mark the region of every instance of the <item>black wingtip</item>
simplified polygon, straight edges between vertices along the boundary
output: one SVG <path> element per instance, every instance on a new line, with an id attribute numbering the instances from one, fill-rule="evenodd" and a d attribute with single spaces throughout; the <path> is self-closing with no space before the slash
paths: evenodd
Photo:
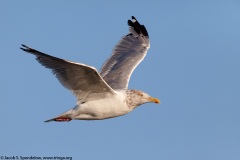
<path id="1" fill-rule="evenodd" d="M 27 45 L 22 44 L 21 43 L 22 47 L 20 47 L 20 49 L 26 52 L 31 53 L 37 55 L 37 53 L 41 53 L 40 52 L 27 46 Z"/>
<path id="2" fill-rule="evenodd" d="M 144 36 L 149 37 L 148 34 L 148 33 L 144 25 L 141 25 L 134 16 L 132 16 L 132 20 L 128 20 L 128 24 L 129 26 L 134 28 L 135 31 L 139 34 L 143 34 Z"/>
<path id="3" fill-rule="evenodd" d="M 24 51 L 29 51 L 27 50 L 32 49 L 27 46 L 23 44 L 20 44 L 23 46 L 19 48 Z"/>
<path id="4" fill-rule="evenodd" d="M 27 46 L 23 44 L 21 44 L 22 46 L 27 48 Z"/>

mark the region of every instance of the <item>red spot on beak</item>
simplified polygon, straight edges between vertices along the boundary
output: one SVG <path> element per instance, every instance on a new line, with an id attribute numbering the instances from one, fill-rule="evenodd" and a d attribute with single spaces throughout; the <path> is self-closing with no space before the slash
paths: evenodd
<path id="1" fill-rule="evenodd" d="M 160 100 L 159 99 L 150 97 L 149 100 L 150 102 L 159 103 L 160 103 Z"/>

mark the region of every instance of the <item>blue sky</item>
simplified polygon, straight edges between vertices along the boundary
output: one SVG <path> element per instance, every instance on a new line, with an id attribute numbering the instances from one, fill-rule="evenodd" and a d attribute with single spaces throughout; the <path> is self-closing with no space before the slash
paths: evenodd
<path id="1" fill-rule="evenodd" d="M 133 1 L 124 0 L 120 1 L 70 1 L 56 0 L 24 1 L 0 1 L 0 10 L 1 78 L 0 103 L 1 109 L 0 156 L 69 156 L 75 159 L 98 159 L 102 160 L 111 159 L 119 160 L 126 159 L 131 159 L 198 160 L 206 159 L 231 160 L 240 160 L 240 76 L 239 72 L 240 66 L 240 0 L 209 0 L 189 1 L 185 0 Z M 43 67 L 35 61 L 34 56 L 24 53 L 19 48 L 22 43 L 46 53 L 62 58 L 94 66 L 99 69 L 104 61 L 110 55 L 113 48 L 123 35 L 128 33 L 127 21 L 133 15 L 145 25 L 150 35 L 151 47 L 145 59 L 136 69 L 131 78 L 129 88 L 142 90 L 161 100 L 161 105 L 145 104 L 125 116 L 101 121 L 72 121 L 68 123 L 44 123 L 43 121 L 53 117 L 75 106 L 75 97 L 58 82 L 51 72 Z"/>

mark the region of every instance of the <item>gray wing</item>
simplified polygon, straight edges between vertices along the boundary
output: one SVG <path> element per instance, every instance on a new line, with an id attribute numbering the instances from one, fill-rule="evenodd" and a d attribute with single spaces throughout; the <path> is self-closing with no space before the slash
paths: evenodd
<path id="1" fill-rule="evenodd" d="M 100 74 L 105 81 L 114 89 L 127 89 L 128 87 L 128 83 L 132 73 L 139 63 L 143 60 L 146 55 L 147 51 L 150 47 L 149 37 L 146 29 L 144 25 L 140 25 L 136 18 L 132 16 L 132 20 L 128 20 L 128 24 L 130 27 L 129 29 L 130 33 L 122 38 L 113 50 L 113 52 L 109 59 L 106 60 L 101 69 Z"/>
<path id="2" fill-rule="evenodd" d="M 96 98 L 97 94 L 99 94 L 100 95 L 104 93 L 109 92 L 113 93 L 114 91 L 102 78 L 94 67 L 88 66 L 83 64 L 71 62 L 45 54 L 29 47 L 25 45 L 21 45 L 25 48 L 21 48 L 22 50 L 32 54 L 36 56 L 36 60 L 41 64 L 47 68 L 51 69 L 53 73 L 57 78 L 63 86 L 72 91 L 81 99 L 80 95 L 83 96 L 82 99 L 85 100 L 90 98 L 89 95 L 94 94 Z"/>

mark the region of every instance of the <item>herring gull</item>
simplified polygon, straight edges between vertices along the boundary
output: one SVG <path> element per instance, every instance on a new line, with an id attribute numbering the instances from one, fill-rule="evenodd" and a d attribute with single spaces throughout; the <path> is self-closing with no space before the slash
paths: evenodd
<path id="1" fill-rule="evenodd" d="M 77 103 L 75 107 L 51 119 L 44 121 L 47 122 L 53 121 L 62 122 L 67 122 L 73 120 L 101 120 L 125 115 L 140 105 L 148 102 L 161 103 L 158 99 L 150 96 L 145 92 L 138 90 L 128 90 L 128 85 L 131 74 L 137 66 L 145 57 L 150 45 L 148 33 L 144 25 L 139 24 L 136 18 L 133 15 L 131 20 L 128 20 L 129 30 L 129 34 L 123 36 L 113 50 L 112 55 L 106 60 L 99 73 L 96 68 L 80 63 L 73 62 L 48 55 L 24 45 L 22 45 L 21 49 L 36 56 L 36 60 L 42 65 L 47 68 L 50 69 L 63 86 L 72 91 L 77 98 Z"/>

